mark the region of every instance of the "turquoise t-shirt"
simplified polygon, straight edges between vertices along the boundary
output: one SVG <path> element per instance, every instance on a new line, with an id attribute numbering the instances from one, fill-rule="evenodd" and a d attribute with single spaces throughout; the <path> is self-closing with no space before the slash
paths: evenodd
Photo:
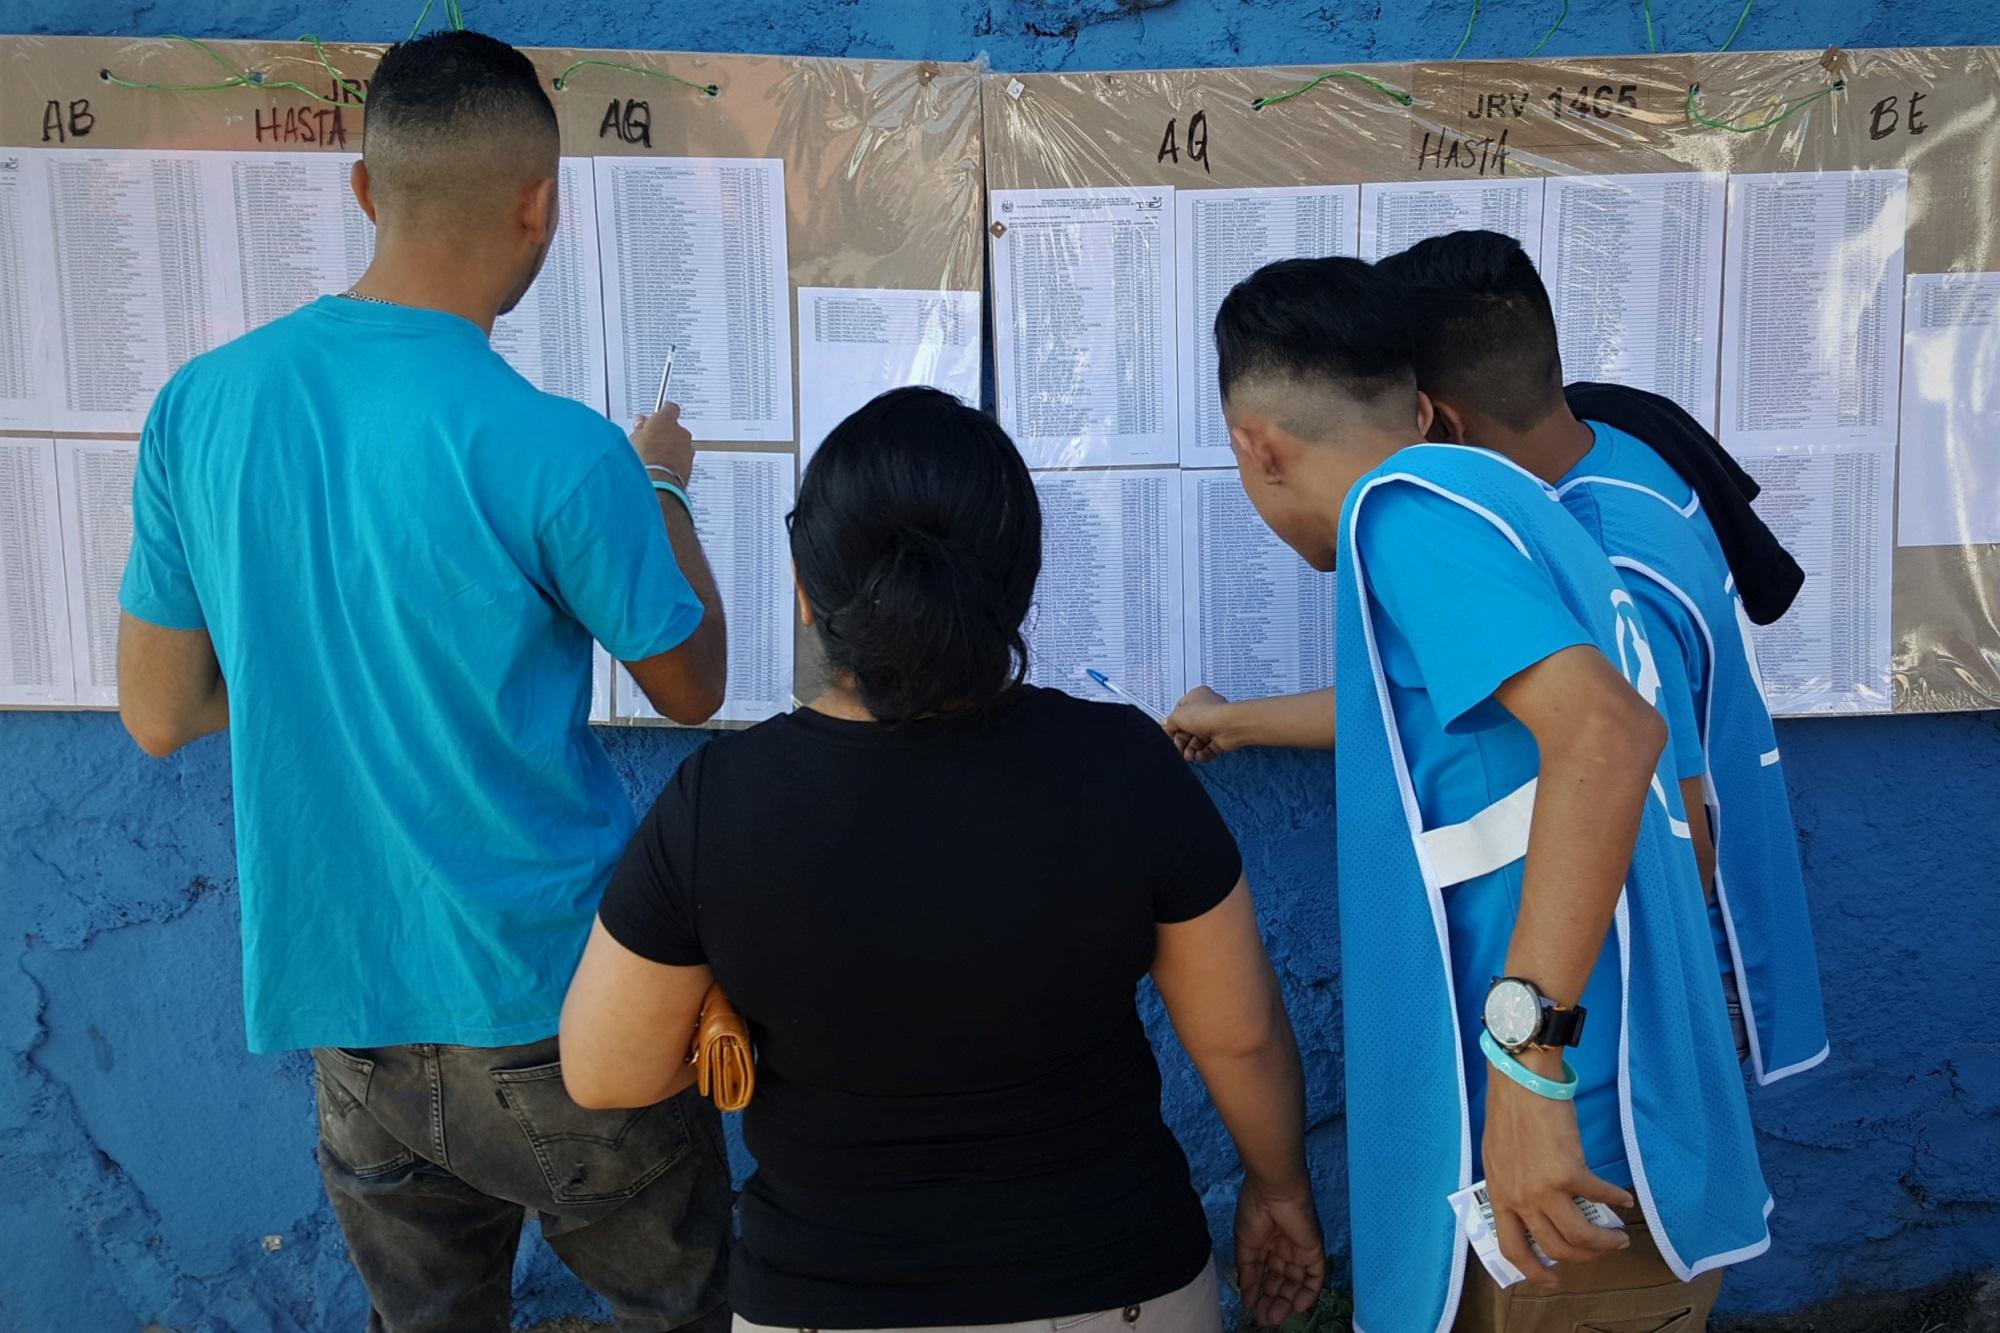
<path id="1" fill-rule="evenodd" d="M 1708 772 L 1708 758 L 1703 747 L 1703 727 L 1695 704 L 1711 686 L 1714 674 L 1707 641 L 1689 607 L 1647 578 L 1629 577 L 1623 579 L 1632 593 L 1661 678 L 1660 709 L 1668 725 L 1675 776 L 1685 781 Z M 1655 521 L 1680 525 L 1673 535 L 1677 541 L 1690 531 L 1713 565 L 1718 585 L 1730 573 L 1718 539 L 1688 484 L 1656 451 L 1629 433 L 1603 423 L 1589 422 L 1595 438 L 1592 449 L 1556 485 L 1593 538 L 1603 541 L 1602 527 L 1575 506 L 1590 504 L 1589 497 L 1572 495 L 1573 484 L 1582 478 L 1604 478 L 1653 491 L 1683 511 L 1680 519 L 1661 506 Z M 1733 970 L 1728 941 L 1718 903 L 1709 900 L 1711 934 L 1722 973 Z"/>
<path id="2" fill-rule="evenodd" d="M 587 723 L 592 638 L 628 662 L 673 649 L 698 626 L 703 611 L 674 559 L 655 494 L 623 432 L 587 407 L 537 391 L 504 362 L 476 326 L 452 314 L 328 297 L 187 364 L 160 393 L 144 430 L 134 488 L 133 545 L 120 600 L 132 616 L 171 629 L 207 629 L 228 686 L 248 1042 L 252 1050 L 433 1042 L 497 1047 L 551 1036 L 599 897 L 635 822 L 628 796 Z"/>
<path id="3" fill-rule="evenodd" d="M 1463 822 L 1539 775 L 1539 753 L 1531 733 L 1492 697 L 1507 680 L 1565 648 L 1594 643 L 1538 564 L 1522 558 L 1492 523 L 1461 505 L 1415 486 L 1389 486 L 1376 493 L 1355 519 L 1355 534 L 1376 604 L 1376 640 L 1416 798 L 1427 829 Z M 1478 1044 L 1485 998 L 1491 979 L 1505 974 L 1506 953 L 1521 900 L 1523 861 L 1443 889 L 1470 1118 L 1474 1178 L 1485 1175 L 1481 1159 L 1488 1063 Z M 1614 1184 L 1630 1187 L 1617 1090 L 1620 995 L 1615 943 L 1610 937 L 1580 1001 L 1588 1010 L 1583 1044 L 1566 1054 L 1580 1081 L 1575 1103 L 1581 1146 L 1590 1169 Z"/>

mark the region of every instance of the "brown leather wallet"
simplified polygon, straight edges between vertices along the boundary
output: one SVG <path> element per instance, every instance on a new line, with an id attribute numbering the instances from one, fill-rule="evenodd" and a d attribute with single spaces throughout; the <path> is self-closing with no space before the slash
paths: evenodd
<path id="1" fill-rule="evenodd" d="M 753 1049 L 747 1025 L 718 986 L 713 984 L 705 997 L 690 1058 L 696 1066 L 697 1086 L 701 1095 L 712 1098 L 719 1111 L 741 1111 L 751 1102 L 755 1084 Z"/>

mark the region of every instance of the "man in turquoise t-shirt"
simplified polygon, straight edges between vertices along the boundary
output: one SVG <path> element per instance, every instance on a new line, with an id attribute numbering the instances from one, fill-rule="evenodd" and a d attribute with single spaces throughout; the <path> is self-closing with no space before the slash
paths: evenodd
<path id="1" fill-rule="evenodd" d="M 1472 229 L 1429 239 L 1379 263 L 1418 313 L 1417 376 L 1437 411 L 1430 438 L 1493 448 L 1556 488 L 1566 507 L 1617 566 L 1652 646 L 1671 738 L 1673 776 L 1679 779 L 1700 866 L 1714 948 L 1739 1051 L 1762 1084 L 1814 1067 L 1828 1051 L 1810 917 L 1782 765 L 1734 575 L 1696 488 L 1647 442 L 1603 422 L 1577 418 L 1564 398 L 1556 322 L 1545 285 L 1518 241 L 1499 233 Z"/>
<path id="2" fill-rule="evenodd" d="M 1716 977 L 1682 795 L 1662 762 L 1661 673 L 1631 595 L 1605 555 L 1544 482 L 1496 452 L 1423 442 L 1434 422 L 1414 364 L 1424 332 L 1400 286 L 1355 259 L 1272 264 L 1233 289 L 1215 320 L 1222 398 L 1245 491 L 1273 531 L 1317 569 L 1338 568 L 1339 882 L 1357 1324 L 1384 1333 L 1500 1333 L 1515 1328 L 1703 1321 L 1722 1267 L 1762 1252 L 1768 1203 Z M 1528 1281 L 1502 1292 L 1471 1258 L 1446 1197 L 1485 1177 L 1500 1247 Z M 1617 1206 L 1623 1234 L 1589 1225 L 1575 1196 Z M 1526 1248 L 1528 1234 L 1559 1264 L 1546 1272 Z"/>
<path id="3" fill-rule="evenodd" d="M 224 727 L 231 737 L 248 1039 L 253 1051 L 315 1048 L 322 1175 L 376 1312 L 370 1325 L 404 1332 L 508 1328 L 512 1259 L 525 1210 L 539 1212 L 548 1241 L 631 1330 L 727 1327 L 721 1278 L 729 1232 L 729 1178 L 713 1110 L 693 1093 L 639 1112 L 583 1111 L 564 1092 L 555 1040 L 563 997 L 611 870 L 635 824 L 628 795 L 587 723 L 593 638 L 622 662 L 663 714 L 693 724 L 720 706 L 726 663 L 721 609 L 685 503 L 693 443 L 672 410 L 642 422 L 632 439 L 586 407 L 536 391 L 487 344 L 492 324 L 534 281 L 556 225 L 557 123 L 533 66 L 514 49 L 476 33 L 452 31 L 391 48 L 372 80 L 356 195 L 379 229 L 375 259 L 358 283 L 188 364 L 159 394 L 141 440 L 120 646 L 121 710 L 133 737 L 156 756 Z"/>

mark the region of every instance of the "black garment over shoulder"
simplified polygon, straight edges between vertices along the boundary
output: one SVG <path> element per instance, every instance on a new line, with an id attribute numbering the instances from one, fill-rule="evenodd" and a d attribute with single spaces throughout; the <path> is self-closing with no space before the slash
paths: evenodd
<path id="1" fill-rule="evenodd" d="M 1804 583 L 1804 571 L 1750 505 L 1760 491 L 1757 483 L 1702 425 L 1671 399 L 1646 391 L 1608 384 L 1576 381 L 1565 388 L 1570 411 L 1580 419 L 1600 421 L 1631 434 L 1657 452 L 1694 491 L 1716 535 L 1750 620 L 1759 625 L 1774 623 L 1788 610 Z"/>
<path id="2" fill-rule="evenodd" d="M 1163 732 L 1136 710 L 1022 686 L 981 714 L 883 727 L 802 710 L 707 744 L 684 763 L 643 823 L 601 905 L 604 927 L 628 949 L 663 964 L 708 964 L 751 1028 L 758 1050 L 757 1089 L 743 1128 L 759 1167 L 741 1197 L 743 1240 L 732 1257 L 732 1305 L 751 1322 L 813 1329 L 998 1323 L 1082 1313 L 1154 1299 L 1198 1277 L 1211 1246 L 1183 1153 L 1161 1119 L 1159 1071 L 1136 1010 L 1135 987 L 1153 963 L 1157 924 L 1192 919 L 1220 904 L 1242 875 L 1237 846 L 1204 791 Z"/>

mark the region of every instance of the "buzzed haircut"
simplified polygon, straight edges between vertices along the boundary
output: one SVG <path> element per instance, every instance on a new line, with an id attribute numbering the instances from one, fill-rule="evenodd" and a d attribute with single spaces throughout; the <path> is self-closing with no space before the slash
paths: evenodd
<path id="1" fill-rule="evenodd" d="M 561 146 L 556 112 L 534 66 L 518 49 L 480 32 L 457 30 L 434 33 L 390 47 L 370 80 L 365 108 L 363 157 L 377 188 L 397 209 L 466 209 L 507 194 L 531 175 L 552 173 Z"/>
<path id="2" fill-rule="evenodd" d="M 1357 258 L 1286 259 L 1266 265 L 1235 285 L 1220 304 L 1215 322 L 1219 387 L 1225 403 L 1252 391 L 1278 424 L 1303 440 L 1323 438 L 1326 406 L 1335 394 L 1368 407 L 1387 405 L 1403 416 L 1415 389 L 1411 328 L 1401 293 L 1373 267 Z"/>
<path id="3" fill-rule="evenodd" d="M 1524 249 L 1514 238 L 1487 230 L 1465 230 L 1428 239 L 1379 262 L 1378 268 L 1402 288 L 1416 318 L 1415 361 L 1419 384 L 1434 397 L 1462 403 L 1514 429 L 1528 429 L 1544 418 L 1562 395 L 1562 373 L 1556 326 L 1547 289 Z"/>

